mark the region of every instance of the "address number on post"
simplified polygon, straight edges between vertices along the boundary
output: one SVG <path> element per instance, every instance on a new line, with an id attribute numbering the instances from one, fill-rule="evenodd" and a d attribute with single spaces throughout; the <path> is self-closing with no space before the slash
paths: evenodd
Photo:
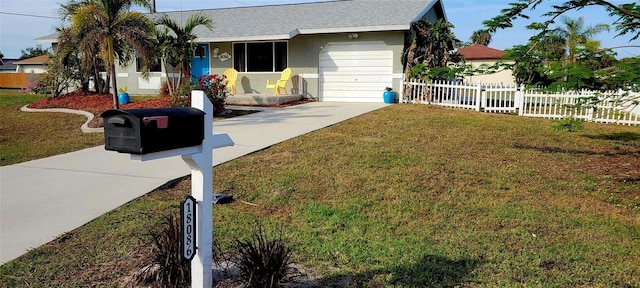
<path id="1" fill-rule="evenodd" d="M 181 240 L 182 254 L 184 259 L 188 261 L 192 260 L 194 258 L 196 251 L 196 206 L 197 202 L 195 198 L 191 196 L 186 196 L 181 202 Z"/>

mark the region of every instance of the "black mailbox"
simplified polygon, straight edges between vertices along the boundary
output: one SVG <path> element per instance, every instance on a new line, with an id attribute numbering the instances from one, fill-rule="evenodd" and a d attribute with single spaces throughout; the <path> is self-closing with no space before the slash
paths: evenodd
<path id="1" fill-rule="evenodd" d="M 135 154 L 144 154 L 180 148 L 201 145 L 204 138 L 204 112 L 197 108 L 187 108 L 134 109 L 128 110 L 108 110 L 101 114 L 104 121 L 104 127 L 105 149 L 119 152 Z"/>

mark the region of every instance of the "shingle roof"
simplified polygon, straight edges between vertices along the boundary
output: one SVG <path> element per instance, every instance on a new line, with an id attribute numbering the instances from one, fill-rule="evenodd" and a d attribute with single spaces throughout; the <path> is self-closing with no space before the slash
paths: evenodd
<path id="1" fill-rule="evenodd" d="M 199 42 L 209 42 L 263 40 L 289 39 L 301 34 L 378 31 L 409 30 L 411 22 L 420 18 L 439 1 L 433 0 L 351 0 L 349 1 L 336 1 L 313 3 L 247 7 L 195 11 L 172 12 L 166 13 L 172 18 L 185 20 L 194 13 L 201 12 L 211 17 L 214 23 L 214 31 L 202 27 L 198 27 L 194 30 Z"/>
<path id="2" fill-rule="evenodd" d="M 14 64 L 19 65 L 40 64 L 44 64 L 49 61 L 49 56 L 47 55 L 42 55 L 38 56 L 14 62 Z"/>
<path id="3" fill-rule="evenodd" d="M 17 67 L 14 63 L 19 60 L 15 59 L 5 58 L 3 59 L 2 60 L 2 65 L 0 65 L 0 71 L 15 71 Z"/>
<path id="4" fill-rule="evenodd" d="M 471 60 L 492 59 L 500 59 L 507 53 L 504 51 L 487 47 L 487 46 L 476 44 L 471 46 L 458 49 L 457 52 L 464 56 L 465 60 Z"/>
<path id="5" fill-rule="evenodd" d="M 200 12 L 211 17 L 215 28 L 211 31 L 201 26 L 195 28 L 194 32 L 198 37 L 197 42 L 249 41 L 254 40 L 285 40 L 303 34 L 379 31 L 396 31 L 409 30 L 411 22 L 421 18 L 433 7 L 438 5 L 437 10 L 444 15 L 440 0 L 338 0 L 323 2 L 245 7 L 199 10 L 161 12 L 149 15 L 154 18 L 166 13 L 182 27 L 190 15 Z M 57 35 L 53 34 L 36 39 L 37 42 L 56 42 L 50 38 L 57 39 Z"/>

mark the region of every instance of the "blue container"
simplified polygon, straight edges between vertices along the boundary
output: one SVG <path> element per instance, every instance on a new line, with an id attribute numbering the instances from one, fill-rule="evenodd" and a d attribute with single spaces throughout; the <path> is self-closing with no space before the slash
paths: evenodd
<path id="1" fill-rule="evenodd" d="M 118 100 L 119 104 L 128 104 L 130 102 L 130 98 L 128 93 L 126 92 L 122 92 L 118 94 Z"/>
<path id="2" fill-rule="evenodd" d="M 395 93 L 392 91 L 385 91 L 383 94 L 384 103 L 390 104 L 395 102 Z"/>

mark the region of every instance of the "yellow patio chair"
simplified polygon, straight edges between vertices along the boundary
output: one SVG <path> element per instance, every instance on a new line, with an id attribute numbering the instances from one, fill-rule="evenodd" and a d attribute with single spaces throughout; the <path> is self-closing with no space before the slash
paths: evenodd
<path id="1" fill-rule="evenodd" d="M 232 94 L 236 94 L 236 83 L 238 72 L 238 71 L 232 68 L 229 69 L 228 69 L 222 74 L 226 77 L 227 81 L 227 87 L 232 90 L 231 91 Z"/>
<path id="2" fill-rule="evenodd" d="M 286 85 L 291 75 L 291 68 L 287 68 L 282 71 L 280 79 L 275 82 L 272 85 L 271 80 L 267 80 L 266 88 L 265 90 L 265 94 L 266 96 L 269 89 L 273 89 L 274 91 L 274 96 L 280 94 L 280 89 L 283 89 L 288 95 L 288 93 L 286 89 Z"/>

